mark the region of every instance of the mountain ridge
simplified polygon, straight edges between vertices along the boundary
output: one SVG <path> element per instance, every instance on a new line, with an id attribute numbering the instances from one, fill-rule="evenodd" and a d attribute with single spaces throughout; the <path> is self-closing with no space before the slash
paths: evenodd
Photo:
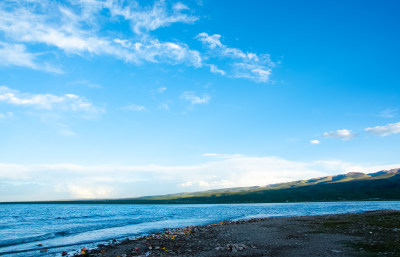
<path id="1" fill-rule="evenodd" d="M 343 174 L 313 178 L 306 180 L 300 180 L 289 182 L 278 183 L 261 186 L 242 187 L 226 188 L 210 190 L 202 191 L 190 192 L 186 192 L 174 194 L 159 195 L 153 196 L 146 196 L 134 198 L 125 198 L 128 199 L 159 199 L 162 197 L 169 197 L 191 195 L 201 195 L 209 193 L 231 193 L 235 192 L 267 190 L 281 189 L 290 188 L 320 184 L 331 183 L 338 183 L 347 181 L 351 181 L 365 179 L 381 179 L 388 178 L 400 173 L 400 168 L 388 170 L 383 170 L 373 173 L 350 172 Z"/>
<path id="2" fill-rule="evenodd" d="M 73 200 L 18 202 L 1 202 L 0 204 L 11 203 L 45 203 L 64 204 L 68 203 L 81 204 L 207 204 L 230 203 L 268 203 L 291 202 L 343 201 L 387 200 L 400 200 L 400 168 L 388 170 L 383 170 L 373 173 L 349 172 L 345 174 L 334 175 L 282 183 L 272 184 L 264 186 L 241 187 L 227 188 L 195 192 L 185 192 L 181 193 L 130 198 L 110 199 Z"/>

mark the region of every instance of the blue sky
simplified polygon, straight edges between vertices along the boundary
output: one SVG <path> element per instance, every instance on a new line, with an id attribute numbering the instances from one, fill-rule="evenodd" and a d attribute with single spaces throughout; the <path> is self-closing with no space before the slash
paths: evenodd
<path id="1" fill-rule="evenodd" d="M 368 172 L 400 167 L 398 148 L 400 140 L 400 79 L 398 75 L 400 52 L 398 1 L 144 1 L 88 0 L 55 1 L 41 0 L 4 0 L 0 5 L 0 201 L 125 197 L 203 190 L 226 187 L 261 185 L 355 171 Z"/>

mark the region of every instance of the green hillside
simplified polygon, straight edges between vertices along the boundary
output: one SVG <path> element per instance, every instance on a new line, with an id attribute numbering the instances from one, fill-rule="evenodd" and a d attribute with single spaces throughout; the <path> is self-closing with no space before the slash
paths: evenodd
<path id="1" fill-rule="evenodd" d="M 383 171 L 369 174 L 359 173 L 349 173 L 340 175 L 276 184 L 263 187 L 241 188 L 234 188 L 219 190 L 213 190 L 201 192 L 178 194 L 174 195 L 154 196 L 131 199 L 120 200 L 123 201 L 136 201 L 166 203 L 239 203 L 248 202 L 252 203 L 261 202 L 290 202 L 313 201 L 334 201 L 357 200 L 400 200 L 400 168 L 395 170 Z"/>
<path id="2" fill-rule="evenodd" d="M 248 187 L 230 188 L 189 193 L 184 193 L 156 196 L 151 196 L 135 198 L 94 200 L 66 201 L 36 202 L 34 203 L 88 203 L 95 204 L 99 203 L 118 204 L 196 204 L 219 203 L 263 203 L 296 202 L 331 201 L 353 201 L 376 200 L 400 200 L 400 168 L 368 174 L 351 172 L 350 173 L 298 181 L 269 185 L 261 187 Z"/>

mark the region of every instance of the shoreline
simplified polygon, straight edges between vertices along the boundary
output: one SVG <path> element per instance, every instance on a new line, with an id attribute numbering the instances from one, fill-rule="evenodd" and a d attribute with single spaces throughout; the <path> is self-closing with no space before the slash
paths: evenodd
<path id="1" fill-rule="evenodd" d="M 382 254 L 392 256 L 400 253 L 400 211 L 394 210 L 378 210 L 358 213 L 335 214 L 308 216 L 264 218 L 239 221 L 225 221 L 208 225 L 194 226 L 172 229 L 166 229 L 162 232 L 154 233 L 133 239 L 127 239 L 120 241 L 114 241 L 107 245 L 103 244 L 94 249 L 82 249 L 82 253 L 73 256 L 91 256 L 95 257 L 118 256 L 122 257 L 141 256 L 275 256 L 355 256 Z"/>
<path id="2" fill-rule="evenodd" d="M 136 201 L 115 199 L 103 200 L 60 200 L 38 201 L 27 201 L 5 202 L 0 202 L 0 206 L 3 205 L 69 205 L 73 204 L 84 205 L 229 205 L 262 204 L 290 204 L 313 203 L 331 203 L 354 202 L 399 202 L 400 198 L 389 199 L 377 198 L 370 198 L 366 199 L 354 199 L 328 200 L 324 199 L 320 200 L 282 201 L 249 201 L 217 202 L 177 202 L 166 200 L 150 200 Z"/>

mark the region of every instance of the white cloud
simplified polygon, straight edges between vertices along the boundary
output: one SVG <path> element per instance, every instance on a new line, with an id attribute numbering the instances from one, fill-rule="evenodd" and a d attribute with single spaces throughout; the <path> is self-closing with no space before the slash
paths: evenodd
<path id="1" fill-rule="evenodd" d="M 212 153 L 204 153 L 203 156 L 206 157 L 222 158 L 226 159 L 227 158 L 237 158 L 244 157 L 244 155 L 238 154 L 228 154 Z"/>
<path id="2" fill-rule="evenodd" d="M 4 113 L 0 113 L 0 119 L 4 119 L 11 118 L 15 115 L 14 114 L 13 112 L 8 112 Z"/>
<path id="3" fill-rule="evenodd" d="M 168 42 L 160 42 L 157 40 L 153 40 L 145 43 L 138 43 L 130 44 L 126 47 L 130 50 L 132 60 L 139 62 L 142 60 L 155 63 L 161 62 L 168 63 L 172 64 L 185 63 L 191 66 L 198 67 L 202 67 L 202 59 L 200 53 L 197 51 L 189 49 L 187 45 Z"/>
<path id="4" fill-rule="evenodd" d="M 236 63 L 235 65 L 234 63 L 235 72 L 234 77 L 239 78 L 245 78 L 258 82 L 268 82 L 271 74 L 271 69 L 266 67 L 252 64 L 240 63 Z"/>
<path id="5" fill-rule="evenodd" d="M 22 3 L 13 9 L 6 6 L 1 6 L 0 13 L 0 30 L 13 39 L 21 42 L 32 43 L 42 43 L 50 46 L 54 46 L 69 53 L 80 53 L 85 51 L 96 54 L 104 53 L 112 53 L 117 50 L 112 47 L 107 40 L 96 37 L 93 33 L 80 28 L 80 20 L 79 16 L 74 14 L 72 10 L 56 6 L 51 5 L 51 10 L 43 14 L 33 8 L 27 7 Z"/>
<path id="6" fill-rule="evenodd" d="M 158 107 L 159 109 L 168 110 L 169 110 L 169 105 L 164 103 L 162 105 L 161 103 Z"/>
<path id="7" fill-rule="evenodd" d="M 209 102 L 211 98 L 209 95 L 203 95 L 203 97 L 200 97 L 195 94 L 195 92 L 190 91 L 186 91 L 182 93 L 181 98 L 188 101 L 192 104 L 205 104 L 209 103 Z"/>
<path id="8" fill-rule="evenodd" d="M 134 111 L 139 112 L 144 111 L 147 109 L 143 106 L 134 104 L 129 105 L 122 108 L 124 109 L 129 110 L 131 111 Z"/>
<path id="9" fill-rule="evenodd" d="M 326 132 L 322 135 L 325 137 L 330 138 L 336 138 L 346 141 L 344 140 L 349 140 L 355 137 L 357 135 L 350 130 L 346 129 L 341 129 L 341 130 Z"/>
<path id="10" fill-rule="evenodd" d="M 99 113 L 104 111 L 104 110 L 95 106 L 85 98 L 77 95 L 71 94 L 66 94 L 59 96 L 51 94 L 38 94 L 24 93 L 17 90 L 11 89 L 5 86 L 0 86 L 0 102 L 2 102 L 17 106 L 25 106 L 32 107 L 37 109 L 50 110 L 57 110 L 77 112 L 95 113 Z"/>
<path id="11" fill-rule="evenodd" d="M 141 166 L 118 166 L 108 165 L 86 166 L 74 164 L 33 164 L 29 165 L 0 163 L 0 190 L 5 187 L 8 189 L 0 194 L 0 201 L 31 200 L 40 200 L 84 198 L 129 197 L 145 195 L 151 195 L 214 189 L 226 187 L 257 186 L 332 175 L 354 171 L 361 172 L 374 172 L 385 169 L 398 168 L 400 164 L 381 166 L 367 166 L 339 161 L 327 161 L 297 162 L 271 156 L 261 157 L 252 157 L 241 155 L 230 155 L 224 154 L 225 158 L 218 158 L 198 165 L 182 166 L 145 165 Z M 33 186 L 37 188 L 33 191 L 29 188 Z M 20 187 L 14 185 L 25 185 Z"/>
<path id="12" fill-rule="evenodd" d="M 13 45 L 0 42 L 0 58 L 1 60 L 0 65 L 5 66 L 13 65 L 18 66 L 27 67 L 36 69 L 37 65 L 34 60 L 35 60 L 35 55 L 34 55 L 30 53 L 26 52 L 26 49 L 24 45 L 16 44 Z"/>
<path id="13" fill-rule="evenodd" d="M 311 140 L 310 143 L 313 144 L 320 144 L 320 141 L 318 140 Z"/>
<path id="14" fill-rule="evenodd" d="M 61 123 L 57 123 L 56 126 L 58 129 L 60 135 L 64 136 L 73 137 L 71 136 L 76 136 L 76 133 L 70 129 L 67 125 Z"/>
<path id="15" fill-rule="evenodd" d="M 264 83 L 270 81 L 271 72 L 271 68 L 275 66 L 275 65 L 270 59 L 269 55 L 265 54 L 261 55 L 249 52 L 246 53 L 241 50 L 237 48 L 231 48 L 221 43 L 221 35 L 217 34 L 209 35 L 205 32 L 198 34 L 196 38 L 203 43 L 206 47 L 210 49 L 211 53 L 208 59 L 210 59 L 216 56 L 219 58 L 227 58 L 232 60 L 232 69 L 231 74 L 227 74 L 228 76 L 236 78 L 244 78 L 252 80 L 258 82 L 262 82 Z M 211 72 L 218 73 L 222 75 L 226 74 L 225 72 L 215 68 L 217 66 L 210 64 Z"/>
<path id="16" fill-rule="evenodd" d="M 138 34 L 155 30 L 161 27 L 169 26 L 174 23 L 192 23 L 199 19 L 193 16 L 188 15 L 181 12 L 181 11 L 190 9 L 187 6 L 181 3 L 177 3 L 173 5 L 173 12 L 169 12 L 168 7 L 165 1 L 159 1 L 155 2 L 153 6 L 149 8 L 141 8 L 137 2 L 133 1 L 131 4 L 123 6 L 120 2 L 114 1 L 109 1 L 106 5 L 110 11 L 113 16 L 121 16 L 130 21 L 133 31 Z"/>
<path id="17" fill-rule="evenodd" d="M 99 89 L 104 88 L 100 85 L 95 83 L 93 83 L 87 80 L 76 80 L 78 81 L 73 81 L 67 84 L 72 85 L 82 85 L 86 86 L 90 88 L 94 88 Z"/>
<path id="18" fill-rule="evenodd" d="M 185 10 L 189 10 L 189 8 L 185 5 L 180 2 L 177 3 L 176 2 L 173 6 L 173 9 L 177 11 Z"/>
<path id="19" fill-rule="evenodd" d="M 204 153 L 203 156 L 208 157 L 220 156 L 224 154 L 212 153 Z"/>
<path id="20" fill-rule="evenodd" d="M 400 133 L 400 122 L 397 123 L 389 124 L 385 126 L 379 126 L 366 128 L 365 131 L 374 135 L 383 136 L 388 136 L 388 135 Z"/>
<path id="21" fill-rule="evenodd" d="M 70 0 L 61 5 L 59 2 L 46 0 L 34 2 L 27 0 L 20 1 L 7 1 L 0 4 L 0 31 L 9 42 L 4 42 L 0 47 L 0 58 L 6 60 L 0 65 L 7 66 L 19 66 L 51 72 L 62 72 L 57 66 L 41 62 L 45 55 L 55 61 L 59 61 L 59 55 L 54 59 L 55 50 L 60 50 L 67 56 L 71 55 L 90 56 L 109 56 L 130 63 L 140 64 L 148 62 L 152 63 L 183 64 L 195 67 L 202 67 L 205 59 L 228 59 L 227 67 L 218 68 L 216 64 L 207 64 L 211 72 L 233 78 L 244 78 L 263 83 L 270 81 L 271 69 L 275 65 L 266 54 L 262 55 L 243 51 L 237 48 L 229 48 L 221 42 L 221 34 L 210 35 L 201 32 L 196 38 L 202 42 L 211 52 L 204 55 L 181 42 L 160 41 L 149 32 L 177 23 L 194 23 L 199 18 L 189 14 L 189 7 L 179 2 L 172 4 L 162 0 L 143 7 L 137 1 L 89 0 Z M 107 23 L 116 24 L 130 23 L 135 36 L 121 35 L 120 31 L 114 31 L 102 26 Z"/>
<path id="22" fill-rule="evenodd" d="M 157 92 L 161 94 L 162 93 L 163 93 L 168 89 L 165 87 L 161 87 L 157 89 Z"/>
<path id="23" fill-rule="evenodd" d="M 80 15 L 69 9 L 47 1 L 42 1 L 32 5 L 22 0 L 21 3 L 13 5 L 4 4 L 0 5 L 0 29 L 7 37 L 24 44 L 42 44 L 60 49 L 69 54 L 81 54 L 85 52 L 98 55 L 103 54 L 113 55 L 120 59 L 129 58 L 130 54 L 125 49 L 116 47 L 108 40 L 97 36 L 96 31 L 91 24 L 81 20 Z M 30 55 L 38 56 L 38 53 Z M 85 25 L 90 28 L 84 29 Z M 30 68 L 37 68 L 31 65 Z"/>
<path id="24" fill-rule="evenodd" d="M 384 110 L 378 115 L 381 117 L 387 118 L 391 118 L 395 117 L 396 114 L 398 110 L 393 108 L 389 108 Z"/>
<path id="25" fill-rule="evenodd" d="M 207 44 L 209 48 L 214 49 L 217 47 L 223 47 L 223 46 L 220 39 L 221 39 L 221 35 L 217 34 L 212 35 L 208 35 L 208 34 L 203 32 L 197 35 L 198 40 L 205 44 Z"/>
<path id="26" fill-rule="evenodd" d="M 187 181 L 178 185 L 183 188 L 187 187 L 190 188 L 196 187 L 201 188 L 215 188 L 216 186 L 220 188 L 226 188 L 233 187 L 236 185 L 231 181 L 226 180 L 212 181 L 207 181 L 202 180 L 198 181 Z"/>
<path id="27" fill-rule="evenodd" d="M 219 68 L 215 65 L 211 64 L 209 65 L 210 69 L 211 72 L 216 74 L 225 75 L 226 73 L 225 71 L 218 69 Z"/>
<path id="28" fill-rule="evenodd" d="M 61 70 L 55 67 L 51 67 L 50 65 L 44 64 L 38 64 L 36 59 L 36 55 L 26 51 L 26 47 L 21 44 L 11 44 L 5 43 L 0 41 L 0 66 L 17 66 L 30 68 L 32 69 L 45 71 L 50 72 L 61 73 Z"/>
<path id="29" fill-rule="evenodd" d="M 112 194 L 113 190 L 111 187 L 103 186 L 93 186 L 90 188 L 80 185 L 81 186 L 70 184 L 69 183 L 68 188 L 68 189 L 72 197 L 76 199 L 92 199 L 109 197 Z"/>
<path id="30" fill-rule="evenodd" d="M 193 22 L 198 18 L 180 13 L 185 9 L 183 4 L 176 4 L 172 11 L 168 12 L 168 5 L 163 1 L 158 1 L 149 9 L 141 8 L 137 2 L 133 1 L 128 4 L 115 1 L 72 1 L 69 8 L 67 3 L 61 6 L 57 2 L 41 1 L 34 4 L 24 1 L 14 3 L 8 2 L 0 4 L 0 29 L 8 38 L 17 43 L 12 45 L 4 43 L 0 48 L 4 48 L 0 55 L 6 61 L 2 65 L 14 65 L 57 72 L 58 70 L 48 65 L 40 65 L 35 62 L 35 57 L 43 53 L 28 53 L 26 45 L 45 45 L 49 47 L 55 47 L 69 54 L 81 55 L 87 53 L 93 55 L 108 55 L 127 62 L 139 63 L 144 62 L 164 62 L 173 64 L 182 63 L 197 67 L 202 66 L 200 54 L 182 43 L 160 42 L 156 39 L 149 40 L 148 36 L 140 36 L 135 42 L 124 39 L 115 38 L 116 32 L 104 33 L 99 24 L 104 23 L 100 20 L 107 18 L 98 13 L 105 9 L 110 11 L 111 15 L 120 17 L 131 22 L 134 30 L 140 35 L 143 31 L 149 31 L 178 22 L 184 22 L 189 23 Z M 118 20 L 108 19 L 107 22 L 118 22 Z M 17 54 L 21 58 L 14 58 Z M 14 54 L 10 56 L 11 49 Z"/>

